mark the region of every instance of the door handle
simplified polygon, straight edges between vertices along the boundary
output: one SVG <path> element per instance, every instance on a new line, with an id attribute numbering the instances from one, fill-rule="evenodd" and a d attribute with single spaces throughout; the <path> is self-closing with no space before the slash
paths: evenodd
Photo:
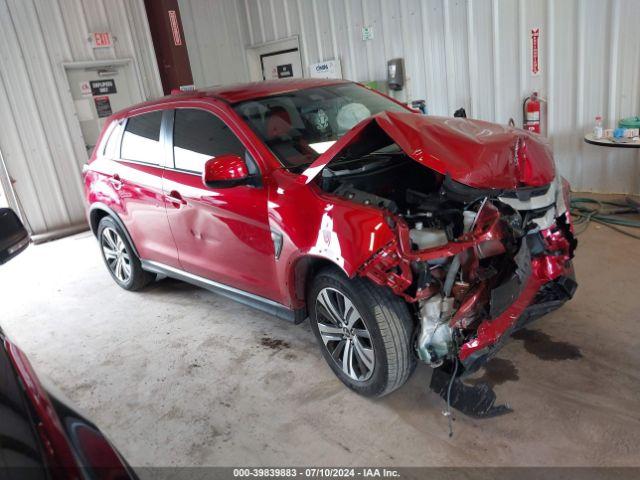
<path id="1" fill-rule="evenodd" d="M 167 197 L 167 200 L 171 202 L 176 208 L 180 208 L 181 205 L 187 205 L 187 202 L 177 190 L 172 190 Z"/>
<path id="2" fill-rule="evenodd" d="M 122 180 L 118 174 L 114 174 L 109 180 L 115 190 L 119 190 L 122 188 L 123 184 Z"/>

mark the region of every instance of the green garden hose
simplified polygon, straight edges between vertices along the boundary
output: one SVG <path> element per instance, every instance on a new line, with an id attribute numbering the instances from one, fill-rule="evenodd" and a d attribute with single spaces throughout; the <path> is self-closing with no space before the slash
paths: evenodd
<path id="1" fill-rule="evenodd" d="M 627 202 L 603 201 L 591 198 L 581 197 L 571 199 L 571 213 L 576 234 L 584 232 L 588 226 L 589 222 L 593 221 L 604 225 L 630 237 L 640 240 L 640 235 L 634 233 L 618 227 L 640 228 L 640 221 L 624 218 L 625 215 L 634 214 L 640 214 L 640 210 L 638 204 L 628 199 Z"/>

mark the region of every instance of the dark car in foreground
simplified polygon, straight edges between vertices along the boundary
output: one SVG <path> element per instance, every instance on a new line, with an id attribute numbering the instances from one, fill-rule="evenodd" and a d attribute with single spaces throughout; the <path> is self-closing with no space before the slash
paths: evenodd
<path id="1" fill-rule="evenodd" d="M 136 479 L 136 475 L 126 462 L 95 425 L 44 388 L 26 356 L 0 329 L 0 479 Z M 29 244 L 29 236 L 16 214 L 11 209 L 0 209 L 0 265 L 22 252 Z"/>
<path id="2" fill-rule="evenodd" d="M 182 93 L 134 106 L 109 118 L 84 176 L 90 226 L 98 238 L 106 266 L 116 282 L 125 289 L 139 290 L 160 274 L 181 279 L 221 293 L 297 323 L 308 317 L 330 369 L 351 389 L 368 396 L 383 396 L 402 386 L 419 360 L 453 379 L 474 372 L 494 354 L 515 329 L 565 303 L 576 289 L 571 260 L 575 247 L 569 210 L 569 184 L 557 174 L 549 145 L 536 134 L 483 121 L 420 115 L 382 94 L 352 82 L 329 80 L 284 80 Z"/>

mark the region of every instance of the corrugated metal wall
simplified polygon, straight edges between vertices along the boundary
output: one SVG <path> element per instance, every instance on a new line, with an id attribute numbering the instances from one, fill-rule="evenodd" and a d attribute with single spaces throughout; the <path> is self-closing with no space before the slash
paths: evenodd
<path id="1" fill-rule="evenodd" d="M 245 45 L 250 43 L 250 37 L 247 30 L 246 17 L 246 11 L 242 1 L 228 0 L 192 0 L 184 1 L 180 0 L 179 5 L 189 56 L 192 72 L 195 84 L 199 86 L 207 86 L 220 85 L 247 81 L 248 75 L 247 66 L 245 58 Z"/>
<path id="2" fill-rule="evenodd" d="M 621 149 L 606 149 L 583 144 L 582 134 L 590 129 L 595 114 L 602 114 L 608 127 L 618 118 L 640 113 L 640 10 L 636 0 L 250 0 L 179 0 L 196 85 L 224 84 L 248 80 L 245 47 L 299 34 L 304 64 L 340 57 L 345 78 L 357 80 L 383 80 L 387 58 L 405 58 L 410 98 L 427 98 L 430 113 L 448 115 L 463 105 L 471 116 L 506 123 L 511 116 L 520 123 L 522 98 L 535 88 L 549 100 L 549 129 L 560 168 L 578 190 L 640 193 L 640 152 Z M 35 234 L 74 225 L 84 220 L 80 168 L 87 158 L 62 63 L 132 57 L 146 98 L 161 96 L 161 86 L 142 0 L 0 0 L 0 148 L 23 210 Z M 533 26 L 541 29 L 541 74 L 533 78 L 529 72 L 530 45 L 529 32 Z M 113 48 L 93 50 L 87 40 L 92 31 L 110 31 L 117 39 Z M 374 26 L 374 40 L 362 41 L 362 25 Z"/>
<path id="3" fill-rule="evenodd" d="M 304 65 L 340 57 L 345 78 L 361 81 L 385 79 L 386 60 L 395 57 L 404 57 L 408 79 L 409 98 L 427 98 L 430 114 L 449 115 L 462 105 L 472 117 L 505 123 L 512 117 L 520 124 L 523 98 L 535 89 L 549 100 L 549 131 L 561 172 L 570 179 L 577 190 L 640 193 L 640 150 L 601 148 L 584 144 L 582 137 L 591 127 L 595 116 L 602 113 L 606 126 L 613 125 L 618 118 L 640 113 L 640 10 L 636 0 L 231 0 L 179 0 L 195 81 L 198 86 L 230 83 L 248 79 L 244 55 L 235 43 L 239 40 L 246 45 L 258 44 L 298 34 L 300 38 Z M 530 74 L 530 29 L 540 27 L 541 73 L 535 77 Z M 362 41 L 362 25 L 374 26 L 374 40 Z"/>
<path id="4" fill-rule="evenodd" d="M 81 181 L 81 167 L 87 160 L 84 144 L 63 66 L 67 62 L 122 58 L 132 58 L 139 72 L 145 97 L 156 97 L 162 94 L 154 53 L 142 0 L 0 0 L 0 148 L 20 202 L 20 206 L 34 233 L 42 233 L 75 225 L 84 221 L 84 204 Z M 113 48 L 93 50 L 88 40 L 90 32 L 110 31 L 116 39 Z"/>

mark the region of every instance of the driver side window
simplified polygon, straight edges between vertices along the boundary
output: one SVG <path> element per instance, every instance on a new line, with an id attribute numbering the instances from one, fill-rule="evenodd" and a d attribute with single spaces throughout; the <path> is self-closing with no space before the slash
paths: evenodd
<path id="1" fill-rule="evenodd" d="M 235 154 L 245 159 L 246 149 L 235 135 L 223 121 L 211 113 L 204 110 L 183 108 L 185 109 L 175 109 L 173 143 L 174 165 L 176 169 L 197 173 L 202 173 L 206 160 L 225 154 Z"/>

